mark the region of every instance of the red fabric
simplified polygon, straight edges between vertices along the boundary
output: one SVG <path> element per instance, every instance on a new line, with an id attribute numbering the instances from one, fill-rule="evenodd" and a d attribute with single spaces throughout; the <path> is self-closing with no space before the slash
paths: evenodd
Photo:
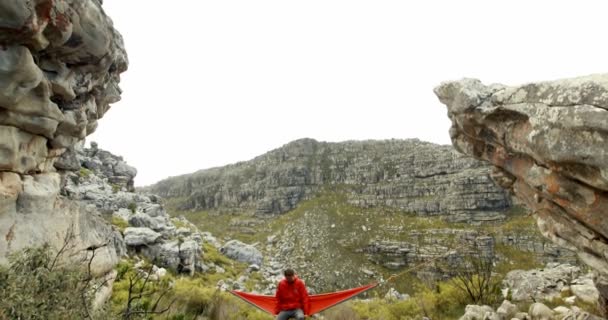
<path id="1" fill-rule="evenodd" d="M 285 310 L 302 309 L 304 314 L 308 315 L 310 307 L 309 296 L 304 282 L 295 275 L 292 283 L 289 282 L 285 279 L 281 280 L 278 285 L 275 296 L 277 303 L 275 307 L 274 314 L 277 314 L 281 311 Z"/>
<path id="2" fill-rule="evenodd" d="M 377 286 L 377 283 L 373 283 L 368 285 L 337 292 L 314 295 L 309 295 L 310 306 L 308 315 L 313 315 L 347 300 L 352 297 L 367 290 L 371 289 Z M 275 296 L 259 295 L 237 291 L 230 291 L 231 293 L 262 310 L 274 315 L 279 314 L 276 312 L 277 300 Z"/>

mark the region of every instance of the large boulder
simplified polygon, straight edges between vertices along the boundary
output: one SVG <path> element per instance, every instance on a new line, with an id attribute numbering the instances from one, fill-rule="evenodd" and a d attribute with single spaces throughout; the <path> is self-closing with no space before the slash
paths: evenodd
<path id="1" fill-rule="evenodd" d="M 178 240 L 169 241 L 149 248 L 143 251 L 145 254 L 157 264 L 170 268 L 175 271 L 181 273 L 193 274 L 196 270 L 196 266 L 202 262 L 202 248 L 198 242 L 191 240 L 182 241 L 178 239 Z"/>
<path id="2" fill-rule="evenodd" d="M 551 320 L 553 319 L 554 311 L 542 303 L 537 302 L 530 305 L 528 312 L 529 315 L 531 320 Z"/>
<path id="3" fill-rule="evenodd" d="M 162 235 L 148 228 L 142 227 L 127 227 L 124 232 L 124 236 L 125 242 L 127 246 L 139 246 L 150 245 L 156 243 L 157 241 Z"/>
<path id="4" fill-rule="evenodd" d="M 440 101 L 448 107 L 448 115 L 452 122 L 450 134 L 454 146 L 461 152 L 490 162 L 495 166 L 493 177 L 500 186 L 507 189 L 534 212 L 541 232 L 557 244 L 577 252 L 580 258 L 599 273 L 597 285 L 604 300 L 608 299 L 608 222 L 605 218 L 608 214 L 608 74 L 597 74 L 583 77 L 547 82 L 531 83 L 513 87 L 501 85 L 484 85 L 478 80 L 468 79 L 443 83 L 434 90 Z"/>
<path id="5" fill-rule="evenodd" d="M 251 264 L 262 265 L 263 257 L 259 250 L 252 245 L 246 244 L 237 240 L 230 240 L 224 244 L 224 246 L 220 248 L 220 252 L 230 258 L 238 261 L 247 263 Z"/>

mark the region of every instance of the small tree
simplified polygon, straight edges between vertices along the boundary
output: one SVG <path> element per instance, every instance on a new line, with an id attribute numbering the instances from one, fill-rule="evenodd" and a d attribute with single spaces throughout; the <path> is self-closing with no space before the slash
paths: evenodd
<path id="1" fill-rule="evenodd" d="M 459 289 L 469 300 L 472 304 L 485 304 L 492 305 L 499 301 L 500 297 L 500 280 L 494 272 L 494 254 L 482 251 L 478 245 L 474 244 L 472 247 L 468 248 L 462 256 L 453 263 L 450 264 L 448 269 L 453 277 L 452 281 L 455 287 Z"/>

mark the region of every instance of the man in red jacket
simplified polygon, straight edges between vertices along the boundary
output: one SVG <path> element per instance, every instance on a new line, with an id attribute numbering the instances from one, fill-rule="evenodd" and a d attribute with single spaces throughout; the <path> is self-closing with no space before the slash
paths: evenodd
<path id="1" fill-rule="evenodd" d="M 308 293 L 305 285 L 303 281 L 296 277 L 294 270 L 290 269 L 285 269 L 284 274 L 285 278 L 279 282 L 276 293 L 277 304 L 275 307 L 275 314 L 278 314 L 276 320 L 287 320 L 293 317 L 297 320 L 305 320 L 305 315 L 309 315 L 310 305 Z"/>

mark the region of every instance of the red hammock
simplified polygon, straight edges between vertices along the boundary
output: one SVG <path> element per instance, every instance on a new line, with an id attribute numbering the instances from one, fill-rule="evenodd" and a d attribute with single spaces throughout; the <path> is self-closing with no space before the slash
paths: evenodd
<path id="1" fill-rule="evenodd" d="M 376 287 L 379 283 L 373 283 L 368 285 L 341 291 L 330 293 L 310 295 L 310 315 L 317 313 L 343 302 L 356 295 L 363 292 Z M 234 290 L 229 292 L 231 293 L 247 302 L 264 311 L 274 315 L 276 314 L 274 310 L 277 302 L 275 296 L 252 294 Z"/>

